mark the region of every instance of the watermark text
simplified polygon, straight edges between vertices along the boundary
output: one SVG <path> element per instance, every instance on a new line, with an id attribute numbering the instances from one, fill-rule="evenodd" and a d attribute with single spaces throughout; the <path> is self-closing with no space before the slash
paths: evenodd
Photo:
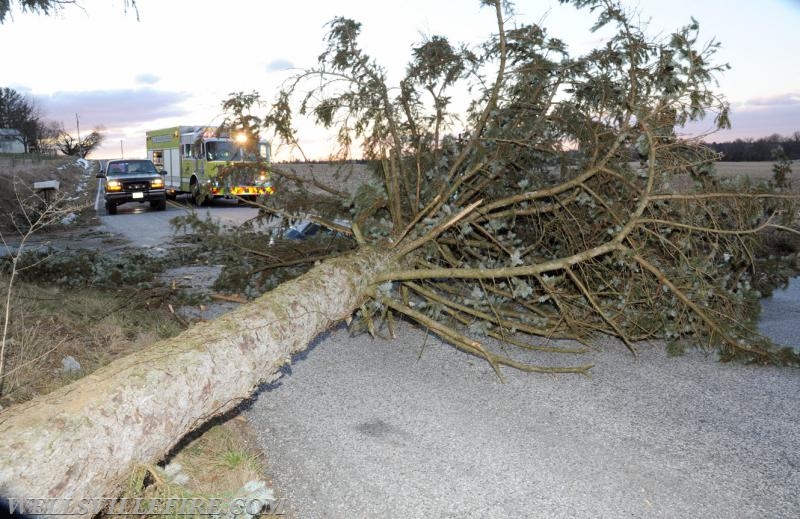
<path id="1" fill-rule="evenodd" d="M 272 499 L 240 498 L 229 500 L 218 498 L 181 498 L 177 497 L 157 498 L 104 498 L 79 499 L 67 498 L 7 498 L 8 510 L 9 514 L 23 514 L 37 516 L 72 515 L 92 517 L 102 512 L 108 515 L 184 515 L 193 516 L 200 515 L 238 517 L 256 516 L 263 513 L 283 516 L 287 498 Z"/>

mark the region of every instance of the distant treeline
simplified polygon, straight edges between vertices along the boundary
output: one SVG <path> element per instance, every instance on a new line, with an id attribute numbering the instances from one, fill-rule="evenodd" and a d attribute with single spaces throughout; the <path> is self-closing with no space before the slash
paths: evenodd
<path id="1" fill-rule="evenodd" d="M 790 160 L 800 160 L 800 130 L 789 136 L 782 136 L 776 133 L 768 137 L 756 139 L 750 138 L 720 143 L 714 142 L 705 144 L 722 155 L 721 161 L 741 162 L 750 161 L 774 161 L 773 150 L 778 147 L 782 147 L 786 157 Z M 338 163 L 367 164 L 370 160 L 360 159 L 353 159 L 341 161 L 331 160 L 300 160 L 296 159 L 291 161 L 280 161 L 285 164 L 298 163 L 331 164 Z M 641 159 L 636 150 L 633 146 L 630 151 L 631 155 L 631 160 L 635 161 Z"/>
<path id="2" fill-rule="evenodd" d="M 791 160 L 800 160 L 800 130 L 791 136 L 783 136 L 776 134 L 764 138 L 756 139 L 749 138 L 744 140 L 740 139 L 730 142 L 716 143 L 718 142 L 706 143 L 709 147 L 722 154 L 721 161 L 770 161 L 775 160 L 773 156 L 772 151 L 779 146 L 783 148 L 785 155 Z"/>

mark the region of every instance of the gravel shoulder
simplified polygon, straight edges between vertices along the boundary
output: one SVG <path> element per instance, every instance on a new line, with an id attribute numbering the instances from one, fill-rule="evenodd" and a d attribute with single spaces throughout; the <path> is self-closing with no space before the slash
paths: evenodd
<path id="1" fill-rule="evenodd" d="M 527 517 L 800 517 L 800 427 L 800 374 L 799 370 L 723 364 L 699 353 L 667 358 L 662 345 L 645 346 L 638 360 L 617 342 L 602 343 L 603 351 L 591 354 L 592 377 L 532 375 L 506 370 L 507 383 L 500 383 L 487 363 L 459 352 L 431 337 L 416 329 L 406 325 L 395 341 L 372 340 L 368 335 L 353 337 L 340 328 L 319 339 L 279 382 L 262 390 L 246 413 L 268 458 L 277 483 L 302 518 Z"/>

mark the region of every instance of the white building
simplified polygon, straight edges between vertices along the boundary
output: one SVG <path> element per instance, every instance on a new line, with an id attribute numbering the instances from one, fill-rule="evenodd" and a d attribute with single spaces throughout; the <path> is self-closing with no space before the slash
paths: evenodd
<path id="1" fill-rule="evenodd" d="M 17 129 L 4 129 L 0 128 L 0 153 L 25 153 L 26 151 L 25 146 L 22 141 L 22 135 Z"/>

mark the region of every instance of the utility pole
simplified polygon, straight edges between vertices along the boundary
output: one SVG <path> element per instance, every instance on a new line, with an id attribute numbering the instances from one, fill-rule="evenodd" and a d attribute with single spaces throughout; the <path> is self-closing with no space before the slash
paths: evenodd
<path id="1" fill-rule="evenodd" d="M 123 139 L 120 139 L 120 158 L 123 159 L 125 159 L 124 158 Z"/>
<path id="2" fill-rule="evenodd" d="M 80 135 L 79 118 L 77 113 L 75 114 L 76 118 L 76 121 L 77 133 L 79 152 L 80 158 L 84 158 L 83 153 L 82 143 Z"/>

